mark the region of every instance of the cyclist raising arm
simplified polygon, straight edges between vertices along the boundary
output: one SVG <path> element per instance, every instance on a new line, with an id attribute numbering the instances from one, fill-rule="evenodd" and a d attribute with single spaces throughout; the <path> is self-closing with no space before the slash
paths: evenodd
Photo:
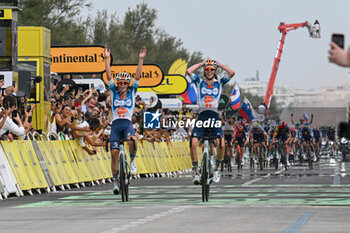
<path id="1" fill-rule="evenodd" d="M 110 48 L 109 50 L 105 44 L 105 52 L 104 50 L 106 71 L 109 85 L 111 92 L 111 96 L 113 115 L 113 119 L 111 129 L 110 143 L 111 155 L 111 166 L 114 184 L 113 193 L 117 195 L 119 194 L 118 171 L 119 149 L 119 140 L 121 140 L 123 135 L 127 138 L 130 152 L 130 173 L 134 175 L 137 171 L 136 165 L 134 160 L 136 155 L 136 141 L 135 132 L 132 126 L 132 120 L 131 120 L 135 103 L 135 98 L 142 70 L 143 62 L 146 55 L 146 48 L 144 45 L 139 54 L 139 61 L 136 72 L 136 75 L 131 86 L 130 85 L 131 77 L 129 73 L 121 72 L 116 77 L 118 86 L 116 86 L 112 77 L 109 61 L 110 53 Z"/>
<path id="2" fill-rule="evenodd" d="M 215 121 L 221 121 L 218 112 L 219 99 L 224 85 L 229 82 L 230 78 L 235 75 L 235 71 L 228 67 L 214 60 L 205 60 L 200 63 L 194 65 L 187 69 L 187 74 L 186 78 L 188 82 L 193 81 L 196 85 L 198 92 L 199 114 L 197 120 L 203 122 L 209 119 L 215 119 Z M 200 180 L 198 168 L 198 154 L 197 156 L 198 139 L 205 137 L 205 127 L 195 127 L 192 132 L 191 157 L 195 174 L 194 181 L 195 184 L 199 184 Z M 217 151 L 217 158 L 213 181 L 218 183 L 220 180 L 220 176 L 218 168 L 223 157 L 225 143 L 221 126 L 212 128 L 212 136 L 217 138 L 216 141 L 216 145 L 219 145 L 219 139 L 216 137 L 221 137 L 221 146 L 218 146 Z M 204 79 L 200 79 L 194 72 L 204 66 Z M 222 68 L 223 70 L 227 72 L 227 76 L 225 76 L 218 78 L 216 72 L 218 67 Z"/>

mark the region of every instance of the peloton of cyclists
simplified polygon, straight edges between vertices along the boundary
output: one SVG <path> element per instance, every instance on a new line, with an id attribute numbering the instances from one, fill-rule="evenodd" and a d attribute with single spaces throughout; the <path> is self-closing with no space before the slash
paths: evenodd
<path id="1" fill-rule="evenodd" d="M 196 85 L 198 93 L 199 114 L 197 120 L 204 122 L 210 118 L 216 121 L 221 121 L 218 112 L 218 107 L 221 93 L 224 85 L 228 83 L 230 79 L 235 75 L 235 71 L 215 60 L 205 60 L 200 63 L 194 65 L 188 68 L 186 72 L 187 73 L 186 78 L 188 82 L 192 82 Z M 205 127 L 197 127 L 197 123 L 192 132 L 191 149 L 191 157 L 194 173 L 194 178 L 193 182 L 197 185 L 200 184 L 200 177 L 198 167 L 198 160 L 197 149 L 199 140 L 205 136 Z M 217 153 L 217 157 L 216 164 L 213 175 L 213 182 L 220 182 L 220 174 L 218 168 L 223 158 L 225 143 L 223 136 L 223 132 L 221 127 L 213 127 L 211 136 L 216 137 Z M 194 72 L 203 66 L 204 69 L 204 78 L 200 79 Z M 222 68 L 228 74 L 223 76 L 218 77 L 216 72 L 218 68 Z M 222 141 L 218 141 L 220 137 Z M 221 146 L 218 146 L 220 142 Z"/>

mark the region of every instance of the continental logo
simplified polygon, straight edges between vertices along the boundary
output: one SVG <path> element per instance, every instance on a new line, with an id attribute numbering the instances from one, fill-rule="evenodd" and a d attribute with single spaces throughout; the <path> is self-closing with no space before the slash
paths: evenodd
<path id="1" fill-rule="evenodd" d="M 142 68 L 142 71 L 139 84 L 139 87 L 153 87 L 157 86 L 163 82 L 164 76 L 163 70 L 157 65 L 153 64 L 144 64 Z M 116 75 L 122 72 L 124 72 L 129 73 L 132 78 L 132 80 L 135 78 L 136 74 L 137 64 L 129 64 L 125 65 L 121 64 L 114 64 L 116 65 L 111 65 L 111 73 L 116 85 L 117 85 L 116 80 Z M 107 85 L 108 81 L 106 73 L 103 73 L 103 80 Z"/>
<path id="2" fill-rule="evenodd" d="M 65 54 L 51 57 L 50 60 L 51 64 L 54 63 L 92 63 L 103 62 L 104 60 L 103 54 L 99 54 L 99 55 L 95 53 L 96 54 L 90 55 L 88 54 L 76 56 L 69 56 Z"/>
<path id="3" fill-rule="evenodd" d="M 105 71 L 104 47 L 100 46 L 73 46 L 69 47 L 65 46 L 56 46 L 51 48 L 51 59 L 50 57 L 51 65 L 51 71 L 58 73 L 100 73 Z"/>

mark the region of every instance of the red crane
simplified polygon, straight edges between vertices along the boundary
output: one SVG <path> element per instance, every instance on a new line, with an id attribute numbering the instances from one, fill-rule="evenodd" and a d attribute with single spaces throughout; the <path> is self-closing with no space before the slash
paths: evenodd
<path id="1" fill-rule="evenodd" d="M 274 61 L 273 66 L 268 85 L 265 97 L 264 102 L 266 106 L 267 110 L 269 109 L 270 101 L 273 93 L 273 89 L 278 70 L 284 44 L 285 39 L 287 32 L 292 31 L 290 30 L 295 30 L 301 27 L 307 27 L 312 38 L 320 38 L 320 26 L 318 21 L 316 20 L 313 26 L 306 21 L 306 22 L 302 23 L 290 24 L 286 24 L 283 22 L 281 22 L 278 28 L 278 29 L 282 34 L 281 40 L 280 40 L 277 52 Z M 266 110 L 266 114 L 268 114 L 268 110 L 267 112 Z"/>

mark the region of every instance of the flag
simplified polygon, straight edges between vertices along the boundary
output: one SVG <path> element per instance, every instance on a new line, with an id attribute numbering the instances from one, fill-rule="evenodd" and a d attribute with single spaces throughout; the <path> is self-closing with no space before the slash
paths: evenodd
<path id="1" fill-rule="evenodd" d="M 303 116 L 305 123 L 308 123 L 309 119 L 309 118 L 306 112 L 304 112 Z"/>
<path id="2" fill-rule="evenodd" d="M 230 97 L 231 103 L 231 107 L 233 111 L 234 109 L 234 111 L 239 109 L 240 105 L 241 98 L 240 96 L 240 92 L 239 88 L 237 84 L 235 84 L 233 91 Z"/>
<path id="3" fill-rule="evenodd" d="M 240 109 L 238 113 L 248 122 L 249 122 L 256 118 L 258 114 L 256 112 L 247 98 L 245 97 L 243 101 Z"/>
<path id="4" fill-rule="evenodd" d="M 184 93 L 180 95 L 183 99 L 184 97 L 184 103 L 189 104 L 196 104 L 198 99 L 197 90 L 196 86 L 194 82 L 189 82 L 188 85 L 187 89 Z"/>

